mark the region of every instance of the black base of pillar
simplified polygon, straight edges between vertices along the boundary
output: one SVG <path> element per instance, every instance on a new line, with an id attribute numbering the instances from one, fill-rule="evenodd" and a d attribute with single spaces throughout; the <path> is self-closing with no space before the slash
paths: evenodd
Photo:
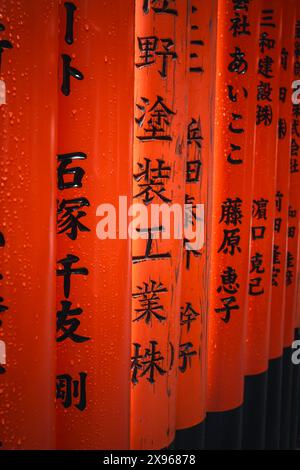
<path id="1" fill-rule="evenodd" d="M 242 407 L 237 408 L 229 411 L 210 413 L 207 414 L 205 425 L 205 449 L 210 450 L 241 450 L 242 426 Z"/>
<path id="2" fill-rule="evenodd" d="M 175 446 L 176 450 L 202 450 L 204 447 L 205 427 L 205 423 L 203 422 L 197 425 L 187 429 L 179 430 L 176 433 Z"/>
<path id="3" fill-rule="evenodd" d="M 266 431 L 266 441 L 265 445 L 267 450 L 279 450 L 280 446 L 280 432 L 281 410 L 282 372 L 282 357 L 270 360 L 268 372 L 267 399 Z"/>
<path id="4" fill-rule="evenodd" d="M 298 423 L 297 436 L 297 440 L 296 445 L 298 450 L 300 447 L 300 397 L 299 395 L 298 406 L 298 418 L 299 416 Z M 300 391 L 299 394 L 300 396 Z"/>
<path id="5" fill-rule="evenodd" d="M 166 451 L 171 450 L 175 450 L 175 441 L 174 441 L 167 447 L 160 450 L 164 451 L 162 450 L 168 450 Z"/>
<path id="6" fill-rule="evenodd" d="M 265 448 L 266 413 L 267 405 L 267 395 L 268 375 L 268 371 L 257 375 L 245 377 L 244 409 L 243 422 L 243 431 L 242 448 L 248 450 L 248 449 L 255 450 L 261 450 Z"/>
<path id="7" fill-rule="evenodd" d="M 282 393 L 281 416 L 281 428 L 280 445 L 280 449 L 285 450 L 290 449 L 290 440 L 291 418 L 291 406 L 292 396 L 293 376 L 292 371 L 293 373 L 292 363 L 291 359 L 292 349 L 289 347 L 284 349 L 283 354 L 283 364 L 282 387 Z"/>

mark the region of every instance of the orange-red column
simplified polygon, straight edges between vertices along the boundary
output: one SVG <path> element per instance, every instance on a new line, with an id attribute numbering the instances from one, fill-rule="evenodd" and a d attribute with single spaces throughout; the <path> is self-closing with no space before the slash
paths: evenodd
<path id="1" fill-rule="evenodd" d="M 55 359 L 55 177 L 57 70 L 57 38 L 58 16 L 57 3 L 53 0 L 20 1 L 2 0 L 0 8 L 0 118 L 1 122 L 0 197 L 1 210 L 0 233 L 0 432 L 0 449 L 53 449 L 55 445 L 54 423 Z"/>
<path id="2" fill-rule="evenodd" d="M 288 242 L 287 265 L 286 290 L 286 302 L 284 344 L 284 362 L 283 379 L 282 408 L 282 425 L 281 448 L 288 449 L 295 446 L 296 432 L 293 428 L 296 424 L 295 419 L 297 412 L 299 401 L 299 393 L 297 389 L 297 364 L 292 364 L 293 344 L 294 339 L 298 339 L 297 322 L 298 324 L 297 297 L 297 287 L 299 275 L 299 215 L 300 211 L 299 198 L 299 181 L 300 173 L 299 160 L 300 138 L 299 127 L 300 105 L 293 98 L 292 119 L 292 136 L 290 154 L 290 189 L 289 212 Z M 297 1 L 296 8 L 296 19 L 292 30 L 294 63 L 294 80 L 299 80 L 300 74 L 299 49 L 300 27 L 300 8 Z"/>
<path id="3" fill-rule="evenodd" d="M 274 193 L 275 195 L 277 143 L 279 75 L 281 24 L 280 6 L 278 1 L 264 0 L 262 6 L 260 20 L 259 61 L 257 77 L 256 142 L 255 146 L 252 221 L 251 233 L 252 237 L 250 267 L 249 294 L 249 313 L 247 333 L 246 362 L 246 375 L 253 375 L 264 372 L 267 368 L 269 341 L 271 294 L 271 272 L 273 247 L 275 206 Z"/>
<path id="4" fill-rule="evenodd" d="M 134 0 L 116 0 L 113 6 L 105 1 L 77 0 L 73 2 L 60 2 L 59 83 L 59 104 L 57 170 L 57 324 L 56 333 L 58 361 L 56 390 L 57 404 L 57 448 L 62 449 L 125 449 L 129 447 L 130 319 L 130 243 L 125 234 L 123 239 L 119 238 L 120 226 L 114 235 L 114 222 L 106 228 L 108 239 L 103 232 L 107 215 L 101 204 L 111 204 L 110 209 L 118 211 L 112 220 L 119 215 L 119 196 L 129 197 L 131 184 L 133 93 L 133 52 Z"/>
<path id="5" fill-rule="evenodd" d="M 287 259 L 286 296 L 286 313 L 285 324 L 284 347 L 289 349 L 294 338 L 294 331 L 297 321 L 296 305 L 297 283 L 297 276 L 299 272 L 298 264 L 299 262 L 298 244 L 299 236 L 299 212 L 300 208 L 299 197 L 300 168 L 299 164 L 300 140 L 299 135 L 300 117 L 300 105 L 295 102 L 292 109 L 292 136 L 290 152 L 290 183 L 289 206 L 288 250 Z M 293 31 L 293 37 L 294 41 L 293 45 L 294 63 L 294 80 L 299 80 L 300 74 L 300 69 L 298 53 L 299 29 L 298 22 L 300 18 L 300 10 L 297 4 L 296 18 Z"/>
<path id="6" fill-rule="evenodd" d="M 201 248 L 200 255 L 193 263 L 187 264 L 183 258 L 180 315 L 180 344 L 192 344 L 197 353 L 190 367 L 180 371 L 178 382 L 177 411 L 177 448 L 200 448 L 203 444 L 204 429 L 203 424 L 206 413 L 206 384 L 207 370 L 206 366 L 207 354 L 207 316 L 208 300 L 207 296 L 208 278 L 208 223 L 209 217 L 208 206 L 210 201 L 209 196 L 211 189 L 212 143 L 211 132 L 213 120 L 213 107 L 215 72 L 215 65 L 211 58 L 215 50 L 216 34 L 216 3 L 208 0 L 193 0 L 190 5 L 189 27 L 190 31 L 189 56 L 189 94 L 186 179 L 185 184 L 185 203 L 191 205 L 193 215 L 185 223 L 203 234 L 204 244 Z M 190 174 L 190 169 L 199 164 L 199 173 L 197 178 Z M 203 214 L 196 215 L 196 204 L 202 204 Z M 200 226 L 202 220 L 204 225 Z"/>
<path id="7" fill-rule="evenodd" d="M 256 57 L 254 53 L 258 35 L 258 24 L 259 2 L 254 0 L 243 4 L 229 0 L 220 0 L 218 4 L 216 84 L 214 142 L 213 184 L 211 254 L 209 299 L 208 340 L 208 393 L 207 446 L 211 448 L 236 448 L 240 447 L 241 406 L 243 402 L 244 354 L 246 315 L 246 300 L 248 272 L 249 238 L 251 211 L 250 197 L 252 182 L 252 174 L 255 106 L 254 101 L 255 91 L 253 86 L 256 69 Z M 220 427 L 224 430 L 221 434 L 217 431 Z"/>
<path id="8" fill-rule="evenodd" d="M 180 314 L 181 258 L 185 240 L 176 233 L 183 228 L 180 219 L 185 191 L 184 186 L 187 140 L 187 60 L 188 32 L 187 27 L 188 1 L 169 1 L 137 0 L 136 5 L 135 57 L 135 120 L 133 184 L 133 202 L 140 205 L 140 211 L 145 213 L 145 218 L 135 222 L 137 235 L 143 235 L 144 239 L 133 240 L 132 313 L 132 341 L 131 446 L 135 449 L 159 449 L 169 446 L 174 439 L 176 424 L 176 386 L 178 370 L 189 369 L 198 353 L 192 344 L 188 343 L 179 345 Z M 168 234 L 168 215 L 156 219 L 149 217 L 154 210 L 175 210 L 176 230 Z M 197 250 L 189 250 L 185 263 L 195 263 L 199 254 Z M 197 177 L 200 165 L 196 163 L 191 169 L 191 177 Z"/>
<path id="9" fill-rule="evenodd" d="M 271 312 L 269 358 L 267 410 L 266 448 L 279 449 L 282 375 L 282 364 L 286 282 L 286 272 L 288 229 L 289 190 L 290 174 L 291 117 L 292 103 L 290 97 L 290 90 L 293 74 L 293 50 L 294 38 L 289 32 L 293 30 L 295 19 L 295 2 L 291 0 L 286 5 L 283 15 L 282 36 L 280 46 L 279 102 L 279 113 L 277 133 L 278 142 L 277 155 L 277 172 L 275 192 L 274 196 L 275 200 L 274 236 L 273 249 L 272 283 L 271 296 Z"/>
<path id="10" fill-rule="evenodd" d="M 275 198 L 274 238 L 273 251 L 272 286 L 271 297 L 271 314 L 270 337 L 270 359 L 275 359 L 280 357 L 282 353 L 283 343 L 283 328 L 285 307 L 287 246 L 288 230 L 288 221 L 289 199 L 290 173 L 291 127 L 291 118 L 292 102 L 290 98 L 290 90 L 293 74 L 293 53 L 294 37 L 287 32 L 292 30 L 295 20 L 295 4 L 293 0 L 287 3 L 287 8 L 283 16 L 283 26 L 280 50 L 279 101 L 279 113 L 277 133 L 278 142 L 277 149 L 277 170 Z"/>
<path id="11" fill-rule="evenodd" d="M 246 377 L 245 384 L 244 440 L 244 447 L 259 448 L 264 447 L 265 433 L 265 410 L 267 387 L 267 374 L 269 355 L 269 343 L 271 311 L 272 262 L 274 230 L 276 174 L 278 114 L 279 102 L 279 75 L 282 3 L 276 0 L 263 0 L 260 13 L 260 28 L 259 39 L 256 46 L 259 56 L 256 79 L 256 136 L 254 162 L 254 178 L 253 183 L 251 241 L 249 291 L 249 302 L 247 328 L 245 373 Z"/>

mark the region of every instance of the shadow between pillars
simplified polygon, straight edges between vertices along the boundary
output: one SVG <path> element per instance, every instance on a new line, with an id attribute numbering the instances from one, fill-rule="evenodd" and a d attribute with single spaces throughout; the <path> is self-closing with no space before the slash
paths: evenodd
<path id="1" fill-rule="evenodd" d="M 190 428 L 185 429 L 176 431 L 176 435 L 175 446 L 176 450 L 204 450 L 205 428 L 205 421 L 197 425 Z"/>
<path id="2" fill-rule="evenodd" d="M 267 404 L 268 376 L 268 370 L 260 374 L 245 377 L 244 399 L 243 420 L 243 429 L 242 448 L 246 450 L 261 450 L 265 449 L 266 416 Z"/>
<path id="3" fill-rule="evenodd" d="M 207 414 L 205 425 L 205 449 L 210 450 L 241 450 L 242 428 L 242 418 L 243 414 L 242 412 L 243 408 L 242 406 L 232 410 L 221 412 L 211 412 Z"/>
<path id="4" fill-rule="evenodd" d="M 270 360 L 268 373 L 267 396 L 267 405 L 266 428 L 266 449 L 271 450 L 279 450 L 280 446 L 280 436 L 281 414 L 282 388 L 282 376 L 283 358 L 280 357 L 275 359 Z"/>

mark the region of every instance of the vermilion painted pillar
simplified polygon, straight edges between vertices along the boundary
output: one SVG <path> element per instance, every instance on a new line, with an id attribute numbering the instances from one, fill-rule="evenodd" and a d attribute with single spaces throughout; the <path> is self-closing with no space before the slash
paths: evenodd
<path id="1" fill-rule="evenodd" d="M 189 51 L 190 55 L 188 80 L 189 84 L 188 138 L 185 194 L 185 202 L 192 205 L 203 204 L 204 225 L 202 228 L 205 238 L 200 257 L 188 266 L 184 261 L 182 268 L 182 282 L 180 312 L 180 343 L 192 343 L 197 353 L 190 367 L 179 374 L 178 383 L 177 408 L 177 427 L 176 448 L 183 449 L 198 449 L 203 446 L 204 436 L 204 422 L 206 414 L 206 384 L 207 370 L 206 366 L 207 356 L 207 320 L 208 298 L 207 293 L 209 270 L 208 260 L 209 256 L 209 210 L 212 172 L 211 171 L 213 154 L 212 150 L 213 142 L 211 132 L 213 121 L 213 109 L 215 70 L 215 65 L 211 58 L 215 51 L 216 35 L 216 3 L 208 0 L 193 0 L 190 5 L 190 16 L 189 20 L 190 34 L 190 40 Z M 199 178 L 191 178 L 189 170 L 198 163 L 200 167 Z M 187 222 L 196 228 L 196 222 L 201 222 L 195 213 Z"/>
<path id="2" fill-rule="evenodd" d="M 56 336 L 58 360 L 56 389 L 57 403 L 57 448 L 62 449 L 127 449 L 129 444 L 130 340 L 130 242 L 125 232 L 124 239 L 120 239 L 121 228 L 118 224 L 114 235 L 114 216 L 105 231 L 113 233 L 106 238 L 102 231 L 106 214 L 101 204 L 111 204 L 110 210 L 120 210 L 119 196 L 124 196 L 128 202 L 131 191 L 133 112 L 133 52 L 134 0 L 116 0 L 112 9 L 111 3 L 102 1 L 77 0 L 73 2 L 60 2 L 59 83 L 59 107 L 57 167 L 57 326 Z"/>
<path id="3" fill-rule="evenodd" d="M 265 440 L 265 428 L 267 385 L 267 375 L 269 355 L 269 344 L 271 309 L 271 291 L 275 204 L 277 141 L 278 111 L 279 105 L 278 93 L 279 87 L 280 44 L 281 32 L 281 13 L 282 5 L 280 1 L 263 0 L 261 6 L 259 39 L 255 49 L 259 51 L 259 60 L 256 78 L 256 133 L 252 206 L 251 247 L 250 259 L 249 300 L 246 343 L 245 386 L 245 398 L 243 444 L 243 448 L 263 448 Z"/>
<path id="4" fill-rule="evenodd" d="M 286 301 L 285 314 L 284 337 L 283 370 L 282 402 L 281 425 L 281 436 L 280 445 L 282 449 L 290 449 L 292 409 L 293 367 L 291 359 L 292 352 L 292 344 L 294 339 L 296 322 L 295 317 L 296 288 L 297 284 L 298 260 L 299 222 L 299 170 L 299 140 L 298 136 L 299 120 L 299 105 L 293 103 L 291 120 L 292 134 L 290 152 L 290 182 L 288 232 L 287 270 L 286 283 Z M 296 17 L 291 33 L 294 41 L 293 46 L 294 73 L 293 80 L 299 79 L 299 60 L 296 54 L 299 37 L 299 27 L 300 13 L 298 4 L 296 4 Z M 290 94 L 293 89 L 290 88 Z"/>
<path id="5" fill-rule="evenodd" d="M 298 341 L 300 338 L 300 319 L 298 298 L 299 296 L 299 252 L 300 243 L 299 238 L 299 213 L 300 209 L 299 200 L 299 129 L 299 105 L 295 104 L 293 107 L 292 126 L 291 159 L 291 187 L 290 194 L 291 216 L 289 230 L 289 242 L 288 246 L 290 263 L 289 270 L 287 301 L 287 318 L 291 317 L 287 324 L 290 332 L 292 326 L 292 340 Z M 289 432 L 282 436 L 282 447 L 294 449 L 297 447 L 297 432 L 299 408 L 300 367 L 297 363 L 293 361 L 294 344 L 290 343 L 288 347 L 287 364 L 286 368 L 287 374 L 287 382 L 291 384 L 290 405 L 287 410 L 287 416 L 290 416 Z M 300 73 L 299 49 L 300 27 L 299 16 L 300 12 L 300 8 L 297 3 L 297 8 L 296 19 L 294 29 L 294 79 L 299 81 Z M 288 424 L 288 420 L 283 422 Z M 289 442 L 286 441 L 289 436 Z M 292 346 L 291 350 L 289 346 Z"/>
<path id="6" fill-rule="evenodd" d="M 246 297 L 248 286 L 249 233 L 250 231 L 252 174 L 255 108 L 254 99 L 255 95 L 254 80 L 256 69 L 256 57 L 254 53 L 258 38 L 258 17 L 260 1 L 248 2 L 241 7 L 231 0 L 220 0 L 218 4 L 216 86 L 214 142 L 212 224 L 209 300 L 208 337 L 208 394 L 206 428 L 206 447 L 211 448 L 241 448 L 241 426 L 244 380 L 244 355 L 246 316 Z"/>
<path id="7" fill-rule="evenodd" d="M 170 446 L 175 437 L 176 421 L 176 388 L 178 374 L 189 370 L 197 357 L 197 350 L 191 342 L 180 343 L 180 299 L 182 251 L 188 244 L 182 237 L 176 238 L 173 228 L 168 235 L 168 216 L 152 220 L 150 215 L 153 208 L 168 210 L 176 204 L 180 216 L 184 202 L 187 137 L 187 50 L 189 33 L 187 29 L 188 1 L 166 1 L 162 2 L 138 0 L 136 4 L 135 57 L 135 124 L 133 178 L 133 202 L 140 205 L 148 220 L 141 220 L 137 227 L 137 233 L 145 238 L 133 240 L 132 261 L 133 265 L 132 282 L 132 346 L 131 445 L 133 449 L 158 449 Z M 187 251 L 184 263 L 197 263 L 198 251 Z M 201 167 L 196 161 L 190 169 L 190 178 L 197 178 Z M 175 233 L 183 225 L 177 217 Z"/>
<path id="8" fill-rule="evenodd" d="M 55 173 L 57 78 L 57 37 L 58 17 L 57 2 L 53 0 L 20 1 L 2 0 L 0 6 L 0 119 L 1 123 L 0 196 L 1 211 L 0 232 L 0 429 L 0 448 L 8 450 L 15 449 L 53 449 L 55 445 L 54 423 L 55 415 L 54 402 L 55 380 L 55 321 L 53 316 L 55 309 Z"/>
<path id="9" fill-rule="evenodd" d="M 277 173 L 275 193 L 275 210 L 272 277 L 270 339 L 268 381 L 266 436 L 266 448 L 271 449 L 279 449 L 280 433 L 282 376 L 282 361 L 285 305 L 288 228 L 289 188 L 290 176 L 291 117 L 292 103 L 290 96 L 290 90 L 293 74 L 293 50 L 294 38 L 289 32 L 293 30 L 295 19 L 295 2 L 292 0 L 287 3 L 283 12 L 282 35 L 280 46 L 279 100 L 279 113 L 277 135 L 278 140 L 277 155 Z"/>

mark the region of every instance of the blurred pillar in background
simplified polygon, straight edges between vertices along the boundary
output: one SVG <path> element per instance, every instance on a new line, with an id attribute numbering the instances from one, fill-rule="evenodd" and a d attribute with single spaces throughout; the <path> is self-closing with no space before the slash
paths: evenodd
<path id="1" fill-rule="evenodd" d="M 299 145 L 300 105 L 293 102 L 291 119 L 292 131 L 290 153 L 290 184 L 288 222 L 288 242 L 287 263 L 286 286 L 286 296 L 284 338 L 283 367 L 282 394 L 281 425 L 281 434 L 280 445 L 281 449 L 290 449 L 291 440 L 292 406 L 293 383 L 292 344 L 295 338 L 296 316 L 297 281 L 299 257 L 298 251 L 299 233 L 299 215 L 300 211 L 299 196 L 300 175 L 299 158 Z M 296 1 L 296 17 L 291 32 L 293 40 L 293 45 L 292 58 L 294 63 L 293 78 L 295 80 L 299 79 L 300 74 L 298 44 L 300 37 L 299 25 L 300 19 L 300 9 Z"/>
<path id="2" fill-rule="evenodd" d="M 291 121 L 292 102 L 290 98 L 290 90 L 293 77 L 293 56 L 294 38 L 290 33 L 294 28 L 296 9 L 295 0 L 290 0 L 283 11 L 282 32 L 280 47 L 279 98 L 279 114 L 277 132 L 278 143 L 277 152 L 277 170 L 275 194 L 275 207 L 274 230 L 272 278 L 271 299 L 271 312 L 269 358 L 267 408 L 266 431 L 266 449 L 279 449 L 280 437 L 281 406 L 283 341 L 286 291 L 286 286 L 288 231 L 289 192 L 290 174 Z"/>
<path id="3" fill-rule="evenodd" d="M 296 212 L 289 230 L 289 251 L 291 248 L 291 254 L 295 253 L 296 257 L 293 261 L 292 271 L 295 277 L 287 280 L 291 282 L 291 288 L 289 291 L 289 303 L 288 308 L 292 308 L 289 314 L 293 316 L 293 338 L 296 342 L 291 349 L 292 361 L 290 357 L 290 363 L 292 363 L 292 375 L 291 384 L 292 388 L 291 399 L 291 409 L 290 414 L 291 418 L 290 429 L 290 440 L 289 445 L 291 449 L 297 448 L 297 431 L 299 418 L 300 392 L 300 367 L 296 359 L 293 355 L 296 348 L 299 348 L 300 330 L 299 296 L 300 274 L 299 266 L 300 254 L 300 239 L 299 235 L 300 213 L 300 192 L 299 188 L 300 182 L 299 152 L 300 136 L 299 125 L 300 127 L 299 115 L 300 104 L 293 106 L 292 129 L 291 158 L 291 163 L 290 167 L 291 173 L 291 205 L 294 206 Z M 300 6 L 297 2 L 296 19 L 292 30 L 294 34 L 292 36 L 294 40 L 293 46 L 294 62 L 294 80 L 300 80 Z M 284 437 L 282 443 L 288 444 Z M 289 257 L 291 262 L 291 255 Z"/>

